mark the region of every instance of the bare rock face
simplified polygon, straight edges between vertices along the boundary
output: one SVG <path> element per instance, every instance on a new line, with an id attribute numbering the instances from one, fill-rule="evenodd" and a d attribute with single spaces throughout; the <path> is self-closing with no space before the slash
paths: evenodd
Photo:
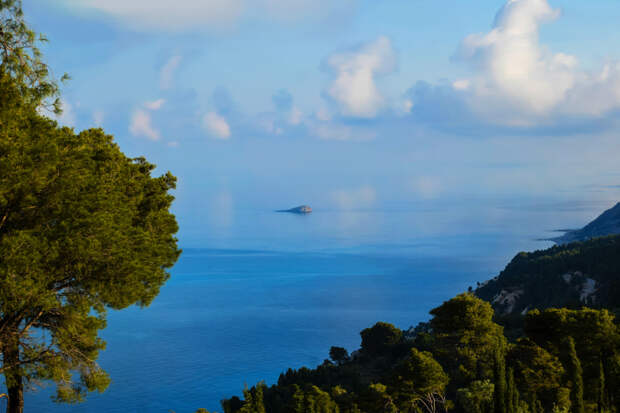
<path id="1" fill-rule="evenodd" d="M 312 212 L 312 208 L 310 206 L 306 205 L 302 205 L 294 208 L 283 210 L 279 210 L 275 212 L 284 212 L 300 214 L 309 214 Z"/>
<path id="2" fill-rule="evenodd" d="M 585 241 L 594 238 L 603 236 L 620 234 L 620 202 L 612 208 L 604 212 L 593 221 L 581 229 L 572 231 L 568 231 L 563 235 L 559 237 L 550 239 L 559 245 L 577 241 Z"/>

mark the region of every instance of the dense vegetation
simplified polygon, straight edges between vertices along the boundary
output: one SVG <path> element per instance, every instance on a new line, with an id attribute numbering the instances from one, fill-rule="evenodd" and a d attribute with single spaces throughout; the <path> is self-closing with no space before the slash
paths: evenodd
<path id="1" fill-rule="evenodd" d="M 613 311 L 620 308 L 620 236 L 615 235 L 558 246 L 544 250 L 527 253 L 523 252 L 517 255 L 496 278 L 480 286 L 475 292 L 477 296 L 492 303 L 496 311 L 501 314 L 519 314 L 535 308 L 541 309 L 556 307 L 578 308 L 583 305 L 595 308 L 606 308 Z M 497 299 L 503 291 L 505 295 L 512 293 L 515 301 Z M 594 287 L 591 291 L 587 291 L 588 282 Z"/>
<path id="2" fill-rule="evenodd" d="M 401 330 L 387 323 L 379 323 L 361 332 L 361 349 L 349 356 L 344 348 L 333 347 L 330 352 L 331 359 L 314 369 L 289 370 L 281 375 L 276 385 L 270 386 L 260 383 L 244 391 L 244 400 L 235 397 L 221 402 L 225 413 L 393 413 L 404 412 L 529 413 L 556 412 L 587 413 L 618 412 L 620 403 L 620 330 L 614 316 L 606 310 L 584 309 L 577 310 L 563 309 L 533 310 L 524 319 L 523 336 L 512 342 L 503 335 L 503 327 L 493 321 L 494 312 L 490 304 L 470 294 L 461 294 L 431 311 L 432 318 L 426 329 L 411 337 L 406 337 Z"/>

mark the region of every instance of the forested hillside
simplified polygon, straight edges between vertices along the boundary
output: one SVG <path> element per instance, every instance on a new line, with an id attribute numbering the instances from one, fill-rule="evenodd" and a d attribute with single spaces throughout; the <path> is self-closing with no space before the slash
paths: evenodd
<path id="1" fill-rule="evenodd" d="M 561 307 L 578 308 L 584 305 L 595 308 L 606 308 L 612 310 L 620 309 L 620 236 L 609 236 L 580 242 L 557 246 L 544 250 L 528 253 L 522 252 L 515 257 L 497 277 L 479 286 L 474 293 L 479 297 L 490 302 L 499 314 L 525 314 L 528 310 L 536 308 L 541 309 L 553 307 Z"/>
<path id="2" fill-rule="evenodd" d="M 431 311 L 432 318 L 425 332 L 420 332 L 413 337 L 405 337 L 402 331 L 389 324 L 380 322 L 361 332 L 361 349 L 349 356 L 344 348 L 333 347 L 330 352 L 331 359 L 314 369 L 289 370 L 281 375 L 276 385 L 270 386 L 260 383 L 244 391 L 244 401 L 236 396 L 222 402 L 225 413 L 320 413 L 440 412 L 449 411 L 470 413 L 617 412 L 620 401 L 620 332 L 613 315 L 606 310 L 583 309 L 579 310 L 555 309 L 530 311 L 523 321 L 524 336 L 511 343 L 503 334 L 503 327 L 493 321 L 494 312 L 490 304 L 470 294 L 461 294 Z"/>

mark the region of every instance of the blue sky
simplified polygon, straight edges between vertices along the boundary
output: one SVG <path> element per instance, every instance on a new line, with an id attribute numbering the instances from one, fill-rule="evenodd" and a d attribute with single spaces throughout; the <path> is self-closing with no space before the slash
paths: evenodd
<path id="1" fill-rule="evenodd" d="M 620 6 L 616 0 L 578 1 L 539 0 L 419 1 L 312 0 L 25 0 L 26 19 L 51 40 L 43 49 L 56 75 L 68 72 L 73 79 L 63 87 L 64 115 L 58 120 L 79 130 L 99 125 L 114 136 L 129 155 L 144 155 L 163 170 L 170 170 L 180 179 L 175 208 L 182 223 L 221 216 L 241 208 L 275 209 L 306 203 L 325 209 L 367 209 L 490 196 L 616 200 L 619 180 L 620 33 L 617 29 Z"/>

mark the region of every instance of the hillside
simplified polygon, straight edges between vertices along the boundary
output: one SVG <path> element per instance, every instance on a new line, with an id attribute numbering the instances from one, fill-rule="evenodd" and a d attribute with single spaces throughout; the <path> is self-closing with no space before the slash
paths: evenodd
<path id="1" fill-rule="evenodd" d="M 608 236 L 517 255 L 497 277 L 478 287 L 474 294 L 461 294 L 431 311 L 431 320 L 405 333 L 389 323 L 379 322 L 361 332 L 361 348 L 350 354 L 342 347 L 331 347 L 330 359 L 315 368 L 287 369 L 271 387 L 262 382 L 244 391 L 243 399 L 236 396 L 221 402 L 225 413 L 390 413 L 452 411 L 460 413 L 525 412 L 617 412 L 620 398 L 620 329 L 613 314 L 605 309 L 620 309 L 620 236 Z M 604 308 L 591 309 L 583 306 Z"/>
<path id="2" fill-rule="evenodd" d="M 620 234 L 620 203 L 617 203 L 615 206 L 607 210 L 594 220 L 579 230 L 568 231 L 560 237 L 550 239 L 558 244 L 564 244 L 577 241 L 583 241 L 597 237 Z"/>
<path id="3" fill-rule="evenodd" d="M 225 413 L 434 413 L 439 412 L 472 413 L 504 413 L 511 412 L 534 413 L 550 412 L 617 413 L 620 395 L 620 327 L 615 323 L 614 316 L 605 310 L 584 309 L 580 310 L 556 309 L 529 312 L 521 321 L 521 338 L 510 344 L 504 334 L 504 328 L 494 322 L 492 306 L 470 294 L 461 294 L 431 311 L 428 331 L 409 338 L 393 325 L 381 321 L 361 332 L 361 348 L 350 355 L 345 348 L 332 347 L 329 353 L 331 359 L 314 368 L 289 369 L 280 376 L 276 384 L 269 386 L 262 382 L 244 390 L 242 399 L 236 396 L 221 402 Z"/>
<path id="4" fill-rule="evenodd" d="M 528 310 L 536 308 L 541 309 L 552 307 L 580 307 L 585 305 L 596 308 L 620 309 L 620 236 L 609 236 L 581 242 L 576 242 L 530 253 L 520 252 L 497 277 L 479 286 L 474 292 L 477 296 L 491 303 L 498 314 L 525 314 Z"/>

